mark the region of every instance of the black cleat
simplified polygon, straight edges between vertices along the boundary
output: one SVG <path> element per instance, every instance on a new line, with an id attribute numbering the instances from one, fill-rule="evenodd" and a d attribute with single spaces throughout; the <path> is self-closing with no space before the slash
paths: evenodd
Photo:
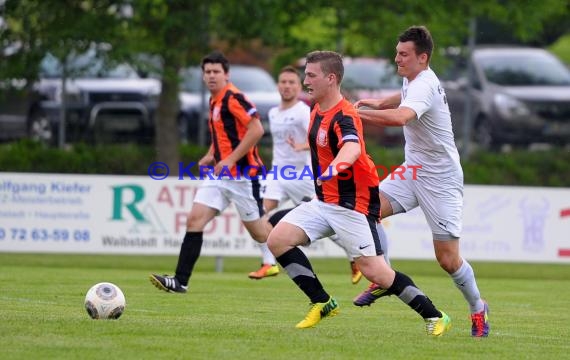
<path id="1" fill-rule="evenodd" d="M 187 293 L 187 286 L 181 285 L 179 281 L 174 276 L 151 274 L 149 278 L 152 284 L 159 289 L 167 292 L 182 293 Z"/>

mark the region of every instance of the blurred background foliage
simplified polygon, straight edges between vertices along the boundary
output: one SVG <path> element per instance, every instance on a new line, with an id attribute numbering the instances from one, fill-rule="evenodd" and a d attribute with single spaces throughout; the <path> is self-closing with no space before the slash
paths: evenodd
<path id="1" fill-rule="evenodd" d="M 153 162 L 162 160 L 153 147 L 130 144 L 121 145 L 89 146 L 78 144 L 71 149 L 49 148 L 29 140 L 24 140 L 15 143 L 0 145 L 0 167 L 1 171 L 22 172 L 95 174 L 148 175 L 148 168 Z M 564 149 L 554 148 L 548 150 L 531 152 L 520 150 L 515 150 L 506 155 L 502 153 L 478 151 L 467 162 L 462 161 L 466 184 L 569 187 L 570 171 L 570 152 Z M 367 150 L 377 165 L 384 165 L 387 169 L 402 164 L 404 157 L 403 148 L 388 148 L 368 143 Z M 191 162 L 197 162 L 203 155 L 207 149 L 198 145 L 180 145 L 179 149 L 184 167 Z M 266 166 L 271 166 L 271 147 L 260 147 L 260 153 Z M 191 172 L 198 177 L 198 167 L 193 165 Z"/>
<path id="2" fill-rule="evenodd" d="M 180 69 L 198 62 L 204 54 L 214 49 L 223 50 L 231 61 L 263 66 L 274 74 L 282 65 L 294 63 L 308 52 L 317 49 L 335 50 L 349 56 L 364 56 L 393 57 L 398 34 L 411 25 L 426 25 L 433 34 L 437 49 L 464 46 L 469 36 L 470 22 L 473 18 L 477 25 L 473 35 L 477 43 L 518 43 L 550 48 L 564 60 L 570 62 L 570 0 L 482 0 L 474 2 L 465 0 L 420 2 L 413 0 L 352 0 L 244 0 L 240 1 L 198 0 L 0 0 L 0 45 L 3 49 L 0 64 L 0 79 L 25 79 L 30 84 L 36 79 L 39 62 L 48 50 L 62 61 L 71 53 L 84 51 L 93 43 L 104 44 L 113 49 L 110 54 L 118 60 L 141 62 L 141 58 L 152 59 L 145 66 L 153 67 L 150 72 L 161 78 L 162 90 L 157 111 L 155 149 L 168 164 L 175 166 L 181 158 L 176 122 L 176 111 Z M 437 51 L 433 60 L 435 69 L 441 61 Z"/>

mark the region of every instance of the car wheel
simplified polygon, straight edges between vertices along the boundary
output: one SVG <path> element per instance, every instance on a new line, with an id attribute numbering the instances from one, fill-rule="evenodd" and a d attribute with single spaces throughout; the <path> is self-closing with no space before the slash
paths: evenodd
<path id="1" fill-rule="evenodd" d="M 54 128 L 50 122 L 47 116 L 41 111 L 37 111 L 32 114 L 29 120 L 28 127 L 28 135 L 31 140 L 48 145 L 55 145 L 57 142 L 57 135 L 54 130 Z"/>
<path id="2" fill-rule="evenodd" d="M 119 141 L 115 137 L 113 132 L 106 130 L 105 129 L 102 122 L 96 121 L 92 129 L 91 139 L 93 145 L 104 144 L 109 144 Z"/>
<path id="3" fill-rule="evenodd" d="M 483 118 L 477 121 L 474 131 L 474 141 L 476 145 L 485 150 L 490 150 L 495 149 L 499 146 L 497 140 L 494 135 L 491 123 L 487 119 Z"/>
<path id="4" fill-rule="evenodd" d="M 183 114 L 181 114 L 178 118 L 178 132 L 181 144 L 187 144 L 189 140 L 189 134 L 190 130 L 189 127 L 189 120 L 187 115 Z"/>
<path id="5" fill-rule="evenodd" d="M 198 114 L 192 113 L 184 113 L 179 115 L 178 120 L 178 130 L 181 144 L 186 144 L 190 142 L 194 143 L 198 141 L 199 135 L 199 128 L 198 121 L 199 123 L 199 118 Z"/>

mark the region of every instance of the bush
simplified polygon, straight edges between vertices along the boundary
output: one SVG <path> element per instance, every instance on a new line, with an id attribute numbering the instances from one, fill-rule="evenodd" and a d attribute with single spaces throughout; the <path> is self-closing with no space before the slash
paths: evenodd
<path id="1" fill-rule="evenodd" d="M 82 144 L 75 144 L 71 147 L 65 149 L 51 148 L 29 140 L 22 141 L 4 145 L 0 147 L 0 167 L 3 171 L 22 172 L 55 173 L 107 174 L 146 174 L 147 168 L 154 156 L 154 149 L 150 147 L 143 147 L 130 144 L 122 145 L 90 146 Z"/>
<path id="2" fill-rule="evenodd" d="M 0 167 L 1 171 L 20 172 L 97 174 L 146 175 L 149 166 L 152 162 L 162 160 L 155 153 L 154 147 L 129 144 L 92 146 L 77 144 L 64 150 L 46 147 L 31 141 L 27 140 L 13 143 L 0 145 Z M 540 151 L 527 151 L 519 150 L 507 153 L 476 152 L 468 161 L 462 160 L 466 184 L 570 187 L 570 153 L 568 149 L 555 148 L 550 150 Z M 384 165 L 388 168 L 402 164 L 404 157 L 403 148 L 386 148 L 368 144 L 368 150 L 375 163 Z M 185 163 L 193 161 L 197 162 L 206 152 L 207 148 L 183 144 L 180 148 L 181 160 Z M 259 151 L 267 167 L 271 164 L 271 146 L 262 146 Z"/>
<path id="3" fill-rule="evenodd" d="M 570 187 L 570 151 L 566 149 L 552 149 L 543 151 L 528 151 L 518 150 L 505 154 L 499 153 L 479 152 L 474 154 L 468 162 L 462 162 L 465 176 L 465 183 L 474 184 L 488 184 L 507 185 Z"/>

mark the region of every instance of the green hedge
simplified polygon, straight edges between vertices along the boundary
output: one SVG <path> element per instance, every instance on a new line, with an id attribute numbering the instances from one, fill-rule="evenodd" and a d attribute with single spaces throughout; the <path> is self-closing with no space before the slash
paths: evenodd
<path id="1" fill-rule="evenodd" d="M 161 160 L 152 146 L 121 145 L 90 146 L 79 144 L 64 150 L 49 148 L 30 141 L 22 141 L 0 145 L 0 171 L 20 172 L 101 174 L 146 175 L 148 167 L 152 162 Z M 570 187 L 570 150 L 556 148 L 542 151 L 529 151 L 517 150 L 507 153 L 476 152 L 468 161 L 463 160 L 466 184 L 482 184 L 535 186 Z M 403 148 L 386 148 L 369 145 L 369 152 L 376 164 L 382 164 L 388 167 L 400 164 L 403 160 Z M 183 144 L 180 149 L 182 159 L 185 163 L 199 160 L 207 149 Z M 270 165 L 270 146 L 262 146 L 260 151 L 266 165 Z"/>

